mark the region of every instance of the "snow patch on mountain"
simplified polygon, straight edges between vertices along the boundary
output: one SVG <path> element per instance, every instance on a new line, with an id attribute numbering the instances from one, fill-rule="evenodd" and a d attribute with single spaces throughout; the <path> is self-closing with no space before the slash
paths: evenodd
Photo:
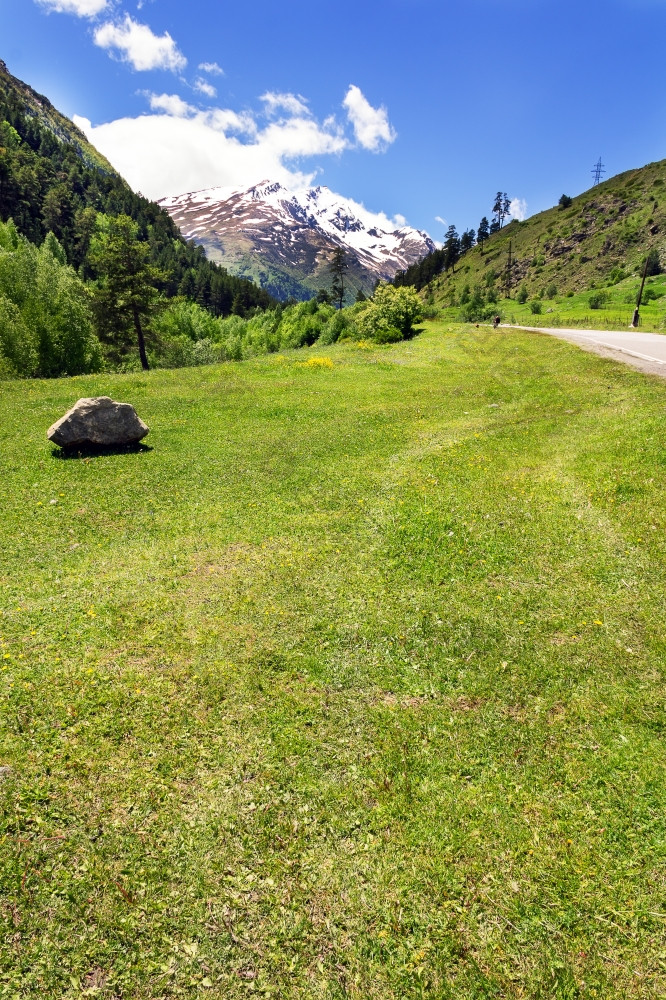
<path id="1" fill-rule="evenodd" d="M 233 270 L 236 263 L 241 270 L 243 256 L 259 249 L 267 265 L 290 266 L 292 277 L 300 275 L 310 289 L 325 285 L 324 271 L 331 252 L 337 246 L 344 246 L 355 265 L 358 287 L 371 288 L 377 279 L 389 279 L 434 249 L 435 245 L 427 233 L 405 225 L 403 217 L 392 220 L 383 213 L 373 213 L 357 202 L 340 196 L 324 186 L 290 191 L 282 183 L 266 181 L 246 189 L 217 187 L 162 199 L 160 203 L 170 214 L 186 237 L 202 243 L 211 257 Z"/>

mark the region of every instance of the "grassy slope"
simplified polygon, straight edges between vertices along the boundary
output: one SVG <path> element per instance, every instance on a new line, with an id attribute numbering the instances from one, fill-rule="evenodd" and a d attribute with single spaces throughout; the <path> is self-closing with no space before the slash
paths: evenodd
<path id="1" fill-rule="evenodd" d="M 600 290 L 609 297 L 600 308 L 591 308 L 590 300 L 598 292 L 590 291 L 571 296 L 556 295 L 551 299 L 541 299 L 542 310 L 540 314 L 533 314 L 529 301 L 523 304 L 518 303 L 515 298 L 510 299 L 504 298 L 497 303 L 497 310 L 503 321 L 531 326 L 620 330 L 628 328 L 633 315 L 640 283 L 640 277 L 634 276 Z M 653 290 L 659 297 L 641 305 L 640 312 L 640 330 L 664 333 L 666 329 L 666 274 L 647 279 L 645 288 Z M 442 309 L 442 319 L 452 322 L 460 311 L 459 307 Z"/>
<path id="2" fill-rule="evenodd" d="M 571 207 L 562 211 L 557 207 L 538 214 L 521 223 L 514 221 L 487 241 L 483 254 L 477 246 L 462 259 L 454 274 L 450 272 L 434 280 L 431 289 L 437 303 L 446 307 L 453 292 L 458 302 L 464 284 L 485 286 L 486 276 L 491 269 L 497 273 L 497 289 L 505 290 L 509 241 L 512 245 L 513 269 L 513 294 L 524 283 L 531 299 L 541 294 L 553 283 L 559 289 L 557 302 L 544 302 L 544 311 L 554 305 L 575 325 L 584 325 L 584 311 L 590 314 L 588 303 L 590 287 L 604 287 L 614 267 L 622 267 L 632 276 L 617 287 L 622 300 L 638 289 L 638 280 L 634 276 L 648 250 L 656 247 L 662 255 L 662 263 L 666 269 L 666 159 L 613 177 L 573 199 Z M 665 300 L 660 304 L 652 304 L 645 317 L 648 328 L 660 328 L 666 318 Z M 623 328 L 631 320 L 632 306 L 623 301 L 619 312 Z M 591 320 L 604 326 L 604 315 L 612 310 L 610 306 L 592 311 Z M 574 317 L 565 297 L 567 291 L 576 293 Z M 504 311 L 516 308 L 505 302 L 501 304 Z M 655 324 L 648 322 L 655 314 Z"/>
<path id="3" fill-rule="evenodd" d="M 221 367 L 0 386 L 1 626 L 2 643 L 0 763 L 12 769 L 2 775 L 0 996 L 137 998 L 268 995 L 292 998 L 485 997 L 654 997 L 666 993 L 664 874 L 664 485 L 663 419 L 666 385 L 547 337 L 432 325 L 412 343 L 374 351 L 343 347 L 298 354 Z M 54 458 L 43 431 L 76 397 L 104 392 L 133 401 L 152 427 L 149 451 L 76 460 Z"/>

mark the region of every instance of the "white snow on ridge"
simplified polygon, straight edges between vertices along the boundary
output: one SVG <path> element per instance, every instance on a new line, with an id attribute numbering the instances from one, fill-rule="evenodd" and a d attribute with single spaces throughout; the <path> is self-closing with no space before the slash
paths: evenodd
<path id="1" fill-rule="evenodd" d="M 435 245 L 427 233 L 388 218 L 384 213 L 373 213 L 359 203 L 335 193 L 325 186 L 290 191 L 280 183 L 266 181 L 245 190 L 217 187 L 162 199 L 160 204 L 166 208 L 188 237 L 204 228 L 221 236 L 237 234 L 274 245 L 274 251 L 281 257 L 285 255 L 280 247 L 283 240 L 307 244 L 317 232 L 330 244 L 345 246 L 363 266 L 378 276 L 388 276 L 412 263 L 434 249 Z M 206 226 L 199 225 L 206 219 Z"/>

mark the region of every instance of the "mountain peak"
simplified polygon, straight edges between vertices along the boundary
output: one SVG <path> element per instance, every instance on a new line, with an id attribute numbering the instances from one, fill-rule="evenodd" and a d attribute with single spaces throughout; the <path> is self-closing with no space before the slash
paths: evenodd
<path id="1" fill-rule="evenodd" d="M 363 206 L 332 191 L 324 185 L 290 191 L 281 182 L 264 180 L 246 189 L 215 188 L 164 199 L 160 202 L 179 226 L 184 236 L 202 244 L 211 258 L 235 273 L 250 276 L 277 297 L 309 298 L 320 288 L 330 285 L 329 261 L 334 248 L 341 246 L 347 251 L 350 265 L 350 288 L 371 292 L 376 281 L 389 279 L 433 250 L 435 246 L 428 234 L 407 226 L 400 226 L 383 214 L 372 213 Z"/>

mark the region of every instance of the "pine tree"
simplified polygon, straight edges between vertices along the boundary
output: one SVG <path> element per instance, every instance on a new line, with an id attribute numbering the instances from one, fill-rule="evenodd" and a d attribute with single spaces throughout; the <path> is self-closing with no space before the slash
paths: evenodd
<path id="1" fill-rule="evenodd" d="M 474 245 L 476 234 L 473 228 L 463 233 L 460 240 L 460 245 L 461 253 L 463 254 L 471 250 Z"/>
<path id="2" fill-rule="evenodd" d="M 133 329 L 136 336 L 141 364 L 146 371 L 149 367 L 146 351 L 144 325 L 155 311 L 158 295 L 156 287 L 166 276 L 148 262 L 150 251 L 148 244 L 138 239 L 138 224 L 127 216 L 121 215 L 110 219 L 102 217 L 100 228 L 91 245 L 90 261 L 100 279 L 94 296 L 100 331 L 111 341 L 121 348 L 127 341 L 129 331 Z"/>
<path id="3" fill-rule="evenodd" d="M 445 261 L 445 268 L 447 271 L 450 267 L 455 273 L 455 266 L 461 255 L 461 243 L 455 225 L 450 225 L 447 230 L 444 241 Z"/>
<path id="4" fill-rule="evenodd" d="M 505 220 L 510 215 L 510 200 L 506 192 L 498 191 L 496 195 L 492 210 L 497 224 L 496 231 L 502 228 Z"/>
<path id="5" fill-rule="evenodd" d="M 331 286 L 331 297 L 333 301 L 337 303 L 338 309 L 342 309 L 343 305 L 345 287 L 344 284 L 344 277 L 349 268 L 345 250 L 341 245 L 333 251 L 329 268 L 333 278 Z"/>
<path id="6" fill-rule="evenodd" d="M 489 235 L 489 224 L 488 219 L 484 216 L 480 221 L 477 233 L 477 243 L 481 248 L 481 252 L 483 252 L 483 244 L 487 239 Z"/>

